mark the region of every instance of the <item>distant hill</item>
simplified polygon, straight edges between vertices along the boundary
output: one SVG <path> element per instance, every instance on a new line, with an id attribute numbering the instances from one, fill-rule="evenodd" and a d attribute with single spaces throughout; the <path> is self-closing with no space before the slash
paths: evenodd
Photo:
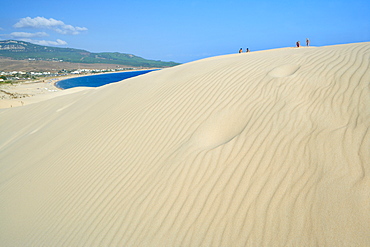
<path id="1" fill-rule="evenodd" d="M 0 40 L 0 56 L 18 60 L 28 59 L 32 59 L 48 61 L 59 61 L 75 63 L 91 63 L 114 64 L 136 67 L 170 67 L 180 64 L 173 62 L 165 62 L 158 60 L 149 60 L 130 54 L 114 52 L 93 53 L 85 50 L 69 48 L 65 48 L 45 46 L 38 45 L 27 42 L 14 40 Z"/>

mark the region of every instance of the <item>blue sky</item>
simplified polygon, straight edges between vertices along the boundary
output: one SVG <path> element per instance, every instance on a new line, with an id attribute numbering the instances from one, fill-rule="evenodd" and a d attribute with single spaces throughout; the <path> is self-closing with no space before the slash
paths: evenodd
<path id="1" fill-rule="evenodd" d="M 299 0 L 294 1 L 286 0 L 275 1 L 223 0 L 173 0 L 169 1 L 161 0 L 152 1 L 146 0 L 127 1 L 123 0 L 90 1 L 80 0 L 49 1 L 43 0 L 18 0 L 7 2 L 0 16 L 0 39 L 15 39 L 29 41 L 40 44 L 83 49 L 93 52 L 118 52 L 134 54 L 149 59 L 168 61 L 187 62 L 212 56 L 234 53 L 240 48 L 249 48 L 253 51 L 293 46 L 299 40 L 304 43 L 305 38 L 310 38 L 312 46 L 317 46 L 370 41 L 370 0 L 354 0 L 350 1 L 336 0 L 307 1 Z"/>

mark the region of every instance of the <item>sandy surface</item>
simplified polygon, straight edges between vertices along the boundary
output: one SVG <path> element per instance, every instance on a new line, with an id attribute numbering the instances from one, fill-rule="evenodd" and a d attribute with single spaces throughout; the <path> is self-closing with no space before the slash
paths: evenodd
<path id="1" fill-rule="evenodd" d="M 370 42 L 344 45 L 306 48 L 290 48 L 213 57 L 147 74 L 91 90 L 85 90 L 27 105 L 0 110 L 0 245 L 5 246 L 349 246 L 370 246 L 370 68 Z"/>
<path id="2" fill-rule="evenodd" d="M 0 84 L 0 108 L 9 108 L 27 105 L 63 95 L 72 93 L 74 92 L 89 89 L 86 87 L 73 88 L 69 90 L 62 90 L 56 87 L 55 84 L 58 81 L 74 77 L 77 76 L 67 76 L 65 77 L 51 78 L 47 78 L 43 80 L 16 83 L 12 84 Z"/>

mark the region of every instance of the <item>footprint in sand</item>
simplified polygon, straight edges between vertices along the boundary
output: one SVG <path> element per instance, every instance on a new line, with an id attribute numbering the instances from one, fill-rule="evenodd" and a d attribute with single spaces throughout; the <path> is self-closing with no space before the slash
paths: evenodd
<path id="1" fill-rule="evenodd" d="M 277 78 L 290 76 L 294 74 L 300 67 L 299 65 L 293 64 L 287 64 L 283 65 L 276 67 L 267 74 L 273 77 L 277 77 Z"/>
<path id="2" fill-rule="evenodd" d="M 189 144 L 194 147 L 202 149 L 212 149 L 219 146 L 227 143 L 233 139 L 241 133 L 244 129 L 247 123 L 244 118 L 241 114 L 237 114 L 233 111 L 224 110 L 220 112 L 213 114 L 203 123 L 199 127 L 194 133 L 191 139 Z"/>

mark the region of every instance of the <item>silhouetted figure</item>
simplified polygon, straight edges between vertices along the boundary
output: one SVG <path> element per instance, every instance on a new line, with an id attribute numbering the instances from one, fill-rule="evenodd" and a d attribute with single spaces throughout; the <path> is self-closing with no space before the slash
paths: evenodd
<path id="1" fill-rule="evenodd" d="M 296 43 L 296 47 L 300 47 L 300 41 L 297 41 Z"/>
<path id="2" fill-rule="evenodd" d="M 240 48 L 239 53 L 242 53 L 242 48 Z"/>
<path id="3" fill-rule="evenodd" d="M 306 46 L 309 46 L 310 45 L 310 41 L 307 37 L 306 39 Z"/>
<path id="4" fill-rule="evenodd" d="M 250 52 L 249 48 L 246 48 L 246 52 Z"/>

